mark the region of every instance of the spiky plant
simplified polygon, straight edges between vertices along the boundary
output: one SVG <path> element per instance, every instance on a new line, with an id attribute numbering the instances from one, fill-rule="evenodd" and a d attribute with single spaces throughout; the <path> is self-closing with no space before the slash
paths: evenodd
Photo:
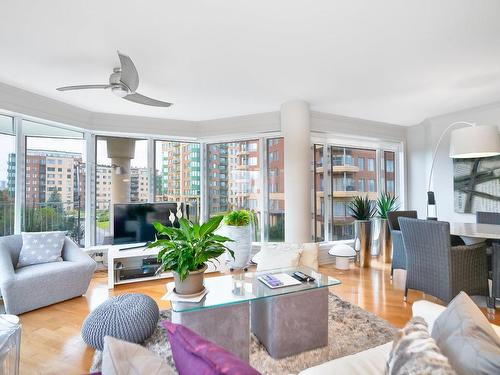
<path id="1" fill-rule="evenodd" d="M 364 221 L 365 220 L 370 220 L 376 213 L 377 209 L 373 202 L 366 196 L 355 196 L 349 204 L 350 215 L 355 219 Z"/>
<path id="2" fill-rule="evenodd" d="M 251 212 L 247 210 L 242 209 L 240 210 L 234 210 L 228 213 L 224 216 L 224 222 L 226 225 L 233 226 L 246 226 L 250 224 L 253 220 L 253 217 Z"/>
<path id="3" fill-rule="evenodd" d="M 387 219 L 387 214 L 391 211 L 395 211 L 399 209 L 399 205 L 397 202 L 398 198 L 394 195 L 385 192 L 381 194 L 377 200 L 377 212 L 379 217 L 383 219 Z"/>

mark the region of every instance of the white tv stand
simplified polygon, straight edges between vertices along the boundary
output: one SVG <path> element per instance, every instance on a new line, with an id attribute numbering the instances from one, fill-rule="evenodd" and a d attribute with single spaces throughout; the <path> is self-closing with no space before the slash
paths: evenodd
<path id="1" fill-rule="evenodd" d="M 125 270 L 135 268 L 140 268 L 142 265 L 143 259 L 150 258 L 156 258 L 159 251 L 159 248 L 147 248 L 145 243 L 132 244 L 113 245 L 108 248 L 108 289 L 113 289 L 115 285 L 127 284 L 137 282 L 174 277 L 171 272 L 163 272 L 158 275 L 135 278 L 123 280 L 119 280 L 119 272 Z M 206 272 L 218 272 L 221 267 L 216 267 L 209 263 Z"/>

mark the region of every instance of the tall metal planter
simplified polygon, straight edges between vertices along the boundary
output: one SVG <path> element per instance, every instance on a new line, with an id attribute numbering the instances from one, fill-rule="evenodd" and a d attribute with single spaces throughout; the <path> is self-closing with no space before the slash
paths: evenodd
<path id="1" fill-rule="evenodd" d="M 371 249 L 372 229 L 372 225 L 373 225 L 371 220 L 356 220 L 354 224 L 355 226 L 355 245 L 356 257 L 355 264 L 362 268 L 366 268 L 370 267 L 371 261 Z"/>
<path id="2" fill-rule="evenodd" d="M 392 239 L 390 230 L 387 219 L 380 219 L 380 232 L 379 239 L 381 246 L 381 254 L 383 263 L 392 263 Z"/>
<path id="3" fill-rule="evenodd" d="M 371 242 L 372 240 L 371 253 L 372 257 L 378 257 L 381 255 L 382 249 L 382 243 L 380 219 L 379 218 L 375 218 L 371 220 L 372 222 L 372 235 Z"/>

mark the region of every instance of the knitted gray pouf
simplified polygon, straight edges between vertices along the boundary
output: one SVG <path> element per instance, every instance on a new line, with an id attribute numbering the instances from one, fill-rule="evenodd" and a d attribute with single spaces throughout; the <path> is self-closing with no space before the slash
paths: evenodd
<path id="1" fill-rule="evenodd" d="M 148 296 L 141 294 L 128 293 L 116 296 L 104 302 L 88 315 L 83 324 L 81 334 L 84 341 L 90 346 L 99 350 L 103 350 L 104 342 L 104 337 L 108 335 L 116 338 L 135 343 L 140 343 L 150 337 L 154 331 L 159 318 L 159 309 L 155 301 Z"/>

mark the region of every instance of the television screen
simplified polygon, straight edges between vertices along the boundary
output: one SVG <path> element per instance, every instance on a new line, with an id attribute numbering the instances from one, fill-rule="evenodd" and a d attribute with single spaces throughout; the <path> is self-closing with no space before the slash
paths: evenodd
<path id="1" fill-rule="evenodd" d="M 114 204 L 114 212 L 113 221 L 114 227 L 113 244 L 125 244 L 146 242 L 155 240 L 155 231 L 153 223 L 157 221 L 166 226 L 179 226 L 178 218 L 176 216 L 173 224 L 169 218 L 172 212 L 175 216 L 178 210 L 178 203 L 131 203 L 127 204 Z M 184 212 L 183 204 L 179 204 L 180 211 Z"/>

